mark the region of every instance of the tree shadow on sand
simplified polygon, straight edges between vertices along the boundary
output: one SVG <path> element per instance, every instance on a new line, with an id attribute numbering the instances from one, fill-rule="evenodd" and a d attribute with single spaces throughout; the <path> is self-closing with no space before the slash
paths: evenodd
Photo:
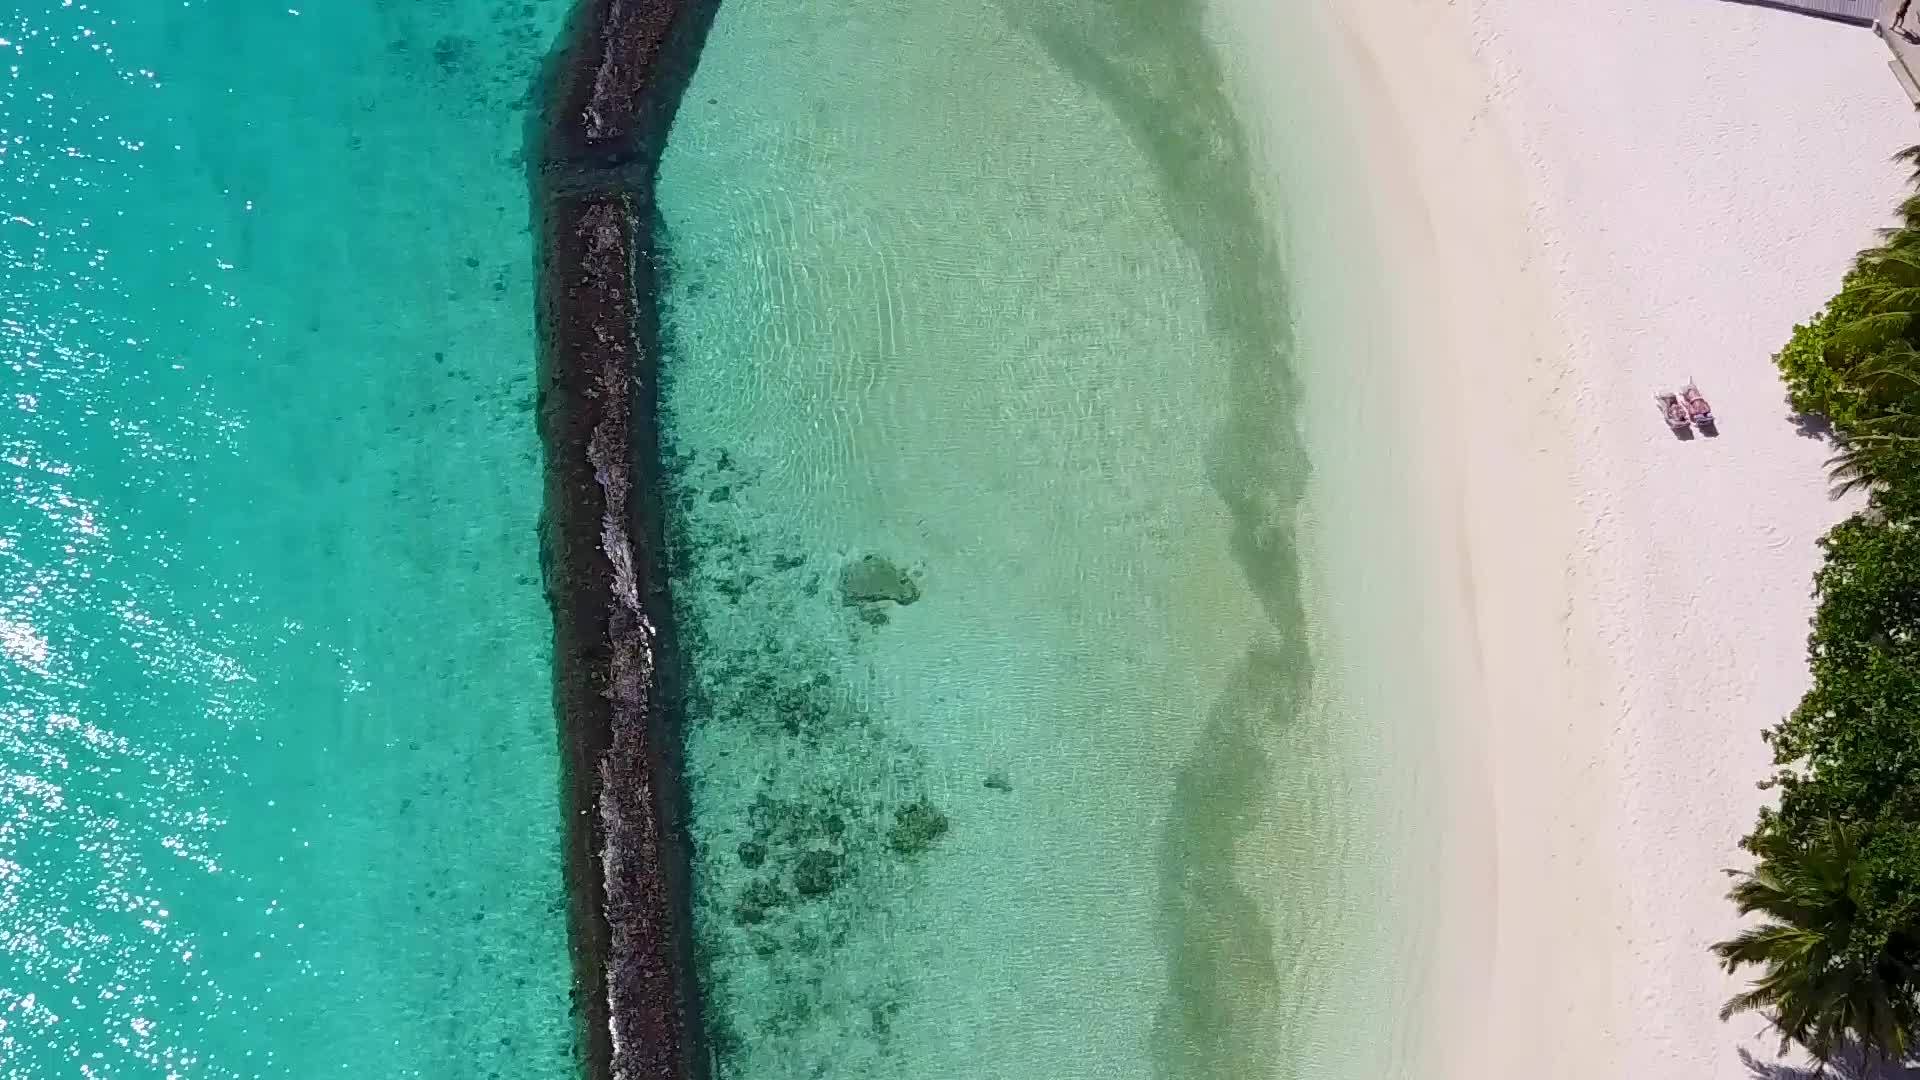
<path id="1" fill-rule="evenodd" d="M 1920 1069 L 1908 1064 L 1889 1063 L 1877 1057 L 1868 1064 L 1857 1046 L 1850 1046 L 1822 1071 L 1819 1065 L 1804 1065 L 1767 1060 L 1743 1047 L 1738 1052 L 1753 1080 L 1920 1080 Z"/>
<path id="2" fill-rule="evenodd" d="M 1830 420 L 1822 414 L 1798 411 L 1793 407 L 1790 394 L 1787 398 L 1788 411 L 1786 417 L 1795 428 L 1798 435 L 1805 438 L 1834 442 L 1835 432 Z"/>

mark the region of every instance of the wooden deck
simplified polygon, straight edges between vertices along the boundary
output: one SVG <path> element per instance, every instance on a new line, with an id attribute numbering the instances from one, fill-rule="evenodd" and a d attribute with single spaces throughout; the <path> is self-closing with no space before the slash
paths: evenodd
<path id="1" fill-rule="evenodd" d="M 1864 27 L 1871 27 L 1880 16 L 1881 0 L 1735 0 L 1737 2 L 1789 11 Z M 1897 3 L 1884 4 L 1890 14 Z M 1920 15 L 1919 11 L 1911 15 Z"/>
<path id="2" fill-rule="evenodd" d="M 1871 29 L 1888 47 L 1893 56 L 1887 65 L 1910 101 L 1920 109 L 1920 0 L 1913 0 L 1914 5 L 1903 23 L 1905 33 L 1894 31 L 1891 26 L 1903 0 L 1734 0 L 1734 2 L 1786 11 Z"/>

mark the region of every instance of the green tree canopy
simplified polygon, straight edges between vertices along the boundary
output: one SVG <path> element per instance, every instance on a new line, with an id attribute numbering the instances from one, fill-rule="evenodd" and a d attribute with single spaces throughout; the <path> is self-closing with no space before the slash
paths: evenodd
<path id="1" fill-rule="evenodd" d="M 1729 973 L 1754 965 L 1764 969 L 1752 988 L 1730 1000 L 1722 1010 L 1722 1019 L 1750 1010 L 1769 1014 L 1782 1034 L 1782 1053 L 1789 1042 L 1798 1042 L 1825 1063 L 1851 1038 L 1890 1061 L 1904 1058 L 1916 1029 L 1916 941 L 1904 932 L 1889 933 L 1868 911 L 1855 828 L 1828 822 L 1803 844 L 1773 835 L 1758 843 L 1759 864 L 1753 872 L 1733 872 L 1737 880 L 1729 895 L 1743 915 L 1762 915 L 1763 921 L 1713 948 Z"/>
<path id="2" fill-rule="evenodd" d="M 1779 808 L 1765 812 L 1751 845 L 1758 854 L 1768 843 L 1809 844 L 1829 821 L 1856 827 L 1869 890 L 1862 900 L 1873 917 L 1890 924 L 1920 915 L 1920 846 L 1912 837 L 1920 820 L 1920 529 L 1900 504 L 1910 498 L 1903 489 L 1879 499 L 1879 509 L 1845 520 L 1821 541 L 1827 558 L 1814 579 L 1818 605 L 1808 646 L 1813 685 L 1792 714 L 1767 735 L 1778 767 L 1773 782 L 1780 790 Z"/>
<path id="3" fill-rule="evenodd" d="M 1858 258 L 1831 302 L 1794 333 L 1776 358 L 1795 409 L 1830 419 L 1838 448 L 1829 464 L 1835 491 L 1866 490 L 1869 506 L 1828 532 L 1814 586 L 1817 608 L 1808 642 L 1811 687 L 1795 710 L 1768 733 L 1779 799 L 1744 842 L 1758 861 L 1729 894 L 1744 915 L 1763 917 L 1743 934 L 1713 947 L 1727 969 L 1762 968 L 1751 989 L 1728 1002 L 1726 1015 L 1757 1009 L 1772 1017 L 1787 1040 L 1801 1043 L 1825 1062 L 1849 1038 L 1893 1060 L 1912 1051 L 1920 1013 L 1920 702 L 1920 193 L 1899 206 L 1900 224 Z M 1920 146 L 1898 156 L 1920 171 Z"/>

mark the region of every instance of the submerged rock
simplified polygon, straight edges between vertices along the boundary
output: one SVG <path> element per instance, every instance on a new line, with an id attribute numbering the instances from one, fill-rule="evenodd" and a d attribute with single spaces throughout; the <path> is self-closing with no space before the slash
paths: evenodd
<path id="1" fill-rule="evenodd" d="M 815 897 L 826 894 L 834 888 L 840 864 L 840 857 L 832 851 L 812 850 L 802 854 L 793 867 L 793 884 L 795 892 L 802 896 Z"/>
<path id="2" fill-rule="evenodd" d="M 906 572 L 886 558 L 875 555 L 867 555 L 848 566 L 842 574 L 841 587 L 843 602 L 848 605 L 857 606 L 888 601 L 904 606 L 916 602 L 921 594 L 919 587 Z"/>
<path id="3" fill-rule="evenodd" d="M 947 817 L 923 798 L 913 803 L 895 809 L 894 822 L 888 831 L 888 843 L 893 850 L 904 855 L 915 855 L 923 852 L 948 831 L 949 825 Z"/>
<path id="4" fill-rule="evenodd" d="M 756 878 L 747 885 L 734 905 L 734 916 L 737 923 L 750 926 L 764 921 L 772 911 L 785 903 L 788 898 L 778 885 L 766 879 Z"/>

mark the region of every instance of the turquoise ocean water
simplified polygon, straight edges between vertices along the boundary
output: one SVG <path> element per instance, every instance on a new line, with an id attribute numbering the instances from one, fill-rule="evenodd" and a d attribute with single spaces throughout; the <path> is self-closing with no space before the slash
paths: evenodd
<path id="1" fill-rule="evenodd" d="M 1189 0 L 726 0 L 663 161 L 665 401 L 674 579 L 688 659 L 700 957 L 719 1078 L 1244 1080 L 1369 1074 L 1393 1021 L 1378 1009 L 1332 1044 L 1325 1012 L 1377 1005 L 1372 896 L 1384 890 L 1363 781 L 1316 667 L 1295 527 L 1307 483 L 1286 284 L 1200 5 Z M 547 619 L 536 578 L 539 487 L 523 134 L 525 92 L 564 12 L 563 0 L 269 8 L 233 0 L 28 0 L 0 29 L 0 746 L 0 1076 L 561 1077 L 577 1072 L 568 1015 Z"/>
<path id="2" fill-rule="evenodd" d="M 572 1075 L 546 612 L 536 576 L 541 454 L 531 418 L 530 274 L 521 100 L 564 10 L 558 1 L 401 5 L 25 0 L 0 17 L 0 1071 L 7 1077 L 556 1077 Z"/>

